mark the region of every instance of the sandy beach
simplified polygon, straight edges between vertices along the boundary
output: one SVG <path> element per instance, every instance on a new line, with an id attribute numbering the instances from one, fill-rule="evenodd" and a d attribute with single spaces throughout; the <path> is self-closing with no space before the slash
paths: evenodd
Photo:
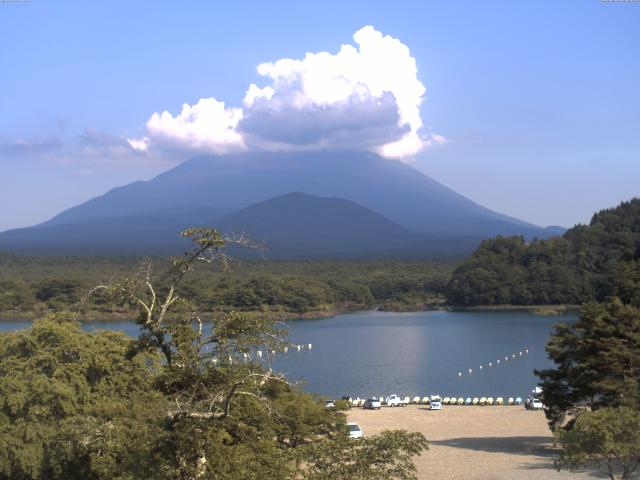
<path id="1" fill-rule="evenodd" d="M 389 429 L 402 429 L 423 433 L 429 442 L 429 450 L 415 460 L 419 479 L 460 480 L 478 479 L 483 480 L 559 480 L 604 478 L 596 472 L 571 473 L 566 471 L 558 472 L 554 469 L 553 461 L 557 454 L 552 445 L 552 436 L 542 411 L 527 411 L 521 406 L 506 407 L 502 406 L 470 407 L 464 406 L 445 406 L 439 411 L 429 411 L 426 406 L 410 405 L 403 408 L 384 408 L 376 411 L 353 408 L 348 415 L 349 421 L 359 423 L 365 435 L 378 433 Z"/>

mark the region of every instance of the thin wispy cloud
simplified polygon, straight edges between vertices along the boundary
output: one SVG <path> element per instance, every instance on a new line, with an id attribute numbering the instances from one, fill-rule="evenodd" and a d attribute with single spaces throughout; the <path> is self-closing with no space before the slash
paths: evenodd
<path id="1" fill-rule="evenodd" d="M 77 145 L 68 157 L 74 158 L 74 163 L 84 166 L 79 170 L 86 174 L 94 171 L 91 167 L 97 167 L 101 165 L 119 165 L 145 164 L 154 165 L 171 163 L 161 151 L 153 155 L 148 155 L 133 141 L 101 131 L 87 128 L 82 134 L 77 137 Z"/>
<path id="2" fill-rule="evenodd" d="M 56 137 L 49 137 L 45 138 L 28 138 L 6 139 L 0 138 L 0 152 L 3 156 L 24 155 L 37 155 L 59 149 L 62 145 L 62 141 Z"/>
<path id="3" fill-rule="evenodd" d="M 143 152 L 133 147 L 127 139 L 87 127 L 80 135 L 63 140 L 57 137 L 37 138 L 0 139 L 0 160 L 11 161 L 30 159 L 45 163 L 78 167 L 77 172 L 86 175 L 100 171 L 104 167 L 118 167 L 135 165 L 158 166 L 170 166 L 176 162 L 165 153 L 160 151 L 152 155 L 147 155 Z"/>
<path id="4" fill-rule="evenodd" d="M 418 69 L 408 47 L 399 40 L 381 33 L 371 26 L 365 26 L 353 35 L 354 44 L 345 44 L 334 54 L 328 52 L 308 53 L 301 59 L 286 58 L 258 65 L 257 72 L 263 81 L 261 85 L 252 83 L 248 87 L 241 107 L 229 106 L 213 97 L 200 99 L 194 105 L 184 104 L 180 112 L 173 114 L 167 111 L 153 113 L 146 123 L 146 134 L 138 138 L 128 138 L 127 144 L 136 151 L 149 153 L 172 149 L 225 153 L 250 149 L 282 150 L 348 148 L 373 151 L 388 158 L 405 159 L 412 157 L 427 147 L 445 142 L 443 136 L 424 131 L 420 108 L 425 98 L 426 88 L 418 78 Z"/>
<path id="5" fill-rule="evenodd" d="M 87 128 L 79 136 L 62 139 L 54 136 L 44 137 L 18 138 L 14 139 L 0 138 L 0 161 L 11 162 L 28 159 L 51 164 L 70 165 L 77 165 L 86 173 L 93 168 L 106 165 L 132 165 L 132 162 L 148 165 L 169 165 L 176 162 L 169 161 L 166 156 L 159 152 L 154 155 L 146 155 L 139 150 L 131 146 L 127 139 L 93 129 Z"/>

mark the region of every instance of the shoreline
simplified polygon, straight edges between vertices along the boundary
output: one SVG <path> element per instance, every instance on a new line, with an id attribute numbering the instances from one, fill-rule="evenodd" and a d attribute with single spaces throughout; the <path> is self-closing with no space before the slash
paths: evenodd
<path id="1" fill-rule="evenodd" d="M 306 312 L 272 311 L 253 310 L 240 312 L 250 314 L 270 314 L 278 316 L 284 320 L 307 320 L 328 318 L 343 314 L 371 311 L 379 311 L 401 313 L 436 311 L 481 312 L 492 312 L 526 311 L 539 315 L 553 315 L 558 316 L 579 311 L 582 306 L 567 304 L 531 305 L 486 305 L 466 306 L 448 305 L 444 303 L 433 303 L 420 306 L 408 305 L 404 308 L 385 308 L 389 305 L 378 305 L 371 308 L 352 307 L 338 307 L 320 310 L 311 310 Z M 93 311 L 80 315 L 79 323 L 132 321 L 138 313 L 132 310 L 127 312 L 97 312 Z M 55 312 L 52 311 L 40 312 L 31 311 L 27 312 L 6 312 L 0 312 L 0 322 L 29 321 Z M 229 309 L 203 312 L 206 316 L 214 316 L 228 313 L 234 310 Z"/>
<path id="2" fill-rule="evenodd" d="M 235 311 L 252 315 L 259 314 L 270 314 L 279 316 L 282 320 L 313 319 L 319 319 L 332 317 L 341 314 L 369 310 L 355 309 L 332 309 L 330 310 L 316 310 L 302 313 L 292 312 L 268 311 L 253 310 L 251 311 Z M 78 321 L 82 323 L 105 322 L 133 321 L 137 315 L 136 310 L 128 312 L 90 312 L 80 315 Z M 7 322 L 33 321 L 35 319 L 41 318 L 49 314 L 56 313 L 53 311 L 45 312 L 0 312 L 0 323 Z M 227 314 L 235 310 L 219 310 L 217 311 L 202 312 L 203 316 L 211 317 L 219 315 Z"/>
<path id="3" fill-rule="evenodd" d="M 533 305 L 518 305 L 509 304 L 505 305 L 483 305 L 465 306 L 449 305 L 447 310 L 454 311 L 530 311 L 531 313 L 545 315 L 561 315 L 570 312 L 576 312 L 581 309 L 581 305 L 569 304 L 555 304 Z"/>

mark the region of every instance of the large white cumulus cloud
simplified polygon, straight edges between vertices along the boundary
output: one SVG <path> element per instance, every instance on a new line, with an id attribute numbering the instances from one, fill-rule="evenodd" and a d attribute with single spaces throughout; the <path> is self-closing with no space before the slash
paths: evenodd
<path id="1" fill-rule="evenodd" d="M 188 149 L 226 153 L 244 147 L 244 141 L 237 129 L 238 124 L 243 115 L 242 108 L 227 108 L 224 103 L 213 98 L 202 98 L 195 105 L 183 104 L 181 112 L 174 116 L 167 111 L 153 114 L 146 124 L 148 136 L 140 139 L 127 139 L 132 149 L 146 151 L 152 142 L 157 145 L 170 146 Z"/>
<path id="2" fill-rule="evenodd" d="M 246 93 L 242 108 L 231 108 L 213 98 L 200 99 L 195 105 L 184 104 L 180 113 L 173 115 L 167 111 L 153 114 L 146 124 L 146 137 L 129 140 L 129 146 L 140 151 L 156 148 L 174 147 L 223 153 L 244 149 L 295 149 L 346 148 L 371 150 L 390 158 L 405 158 L 413 156 L 427 146 L 444 141 L 439 135 L 423 135 L 420 108 L 426 89 L 418 78 L 416 61 L 411 55 L 408 47 L 398 40 L 367 26 L 356 32 L 353 37 L 355 45 L 344 44 L 335 55 L 327 52 L 308 53 L 301 59 L 284 59 L 260 64 L 256 70 L 265 83 L 262 87 L 251 83 Z"/>

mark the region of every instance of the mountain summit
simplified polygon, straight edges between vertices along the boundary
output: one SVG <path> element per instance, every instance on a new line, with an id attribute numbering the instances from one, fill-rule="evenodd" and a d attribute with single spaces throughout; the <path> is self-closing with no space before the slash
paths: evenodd
<path id="1" fill-rule="evenodd" d="M 262 237 L 279 238 L 278 231 L 292 233 L 287 249 L 298 257 L 307 255 L 339 256 L 356 248 L 337 248 L 343 241 L 357 241 L 365 252 L 411 251 L 412 257 L 434 256 L 434 244 L 451 244 L 451 255 L 469 252 L 481 239 L 499 235 L 519 235 L 544 238 L 557 233 L 487 209 L 458 194 L 407 164 L 384 159 L 372 153 L 356 152 L 252 152 L 239 154 L 195 157 L 145 183 L 141 181 L 117 188 L 61 213 L 42 225 L 0 233 L 0 249 L 31 251 L 106 251 L 92 243 L 91 235 L 83 230 L 99 228 L 102 238 L 119 237 L 108 251 L 130 252 L 175 244 L 167 236 L 173 228 L 198 219 L 197 212 L 203 212 L 197 224 L 211 224 L 227 230 L 255 228 L 255 233 Z M 146 236 L 140 228 L 140 219 L 156 226 Z M 55 242 L 46 242 L 52 234 Z M 127 237 L 132 239 L 127 249 Z M 132 227 L 137 233 L 131 236 Z"/>

